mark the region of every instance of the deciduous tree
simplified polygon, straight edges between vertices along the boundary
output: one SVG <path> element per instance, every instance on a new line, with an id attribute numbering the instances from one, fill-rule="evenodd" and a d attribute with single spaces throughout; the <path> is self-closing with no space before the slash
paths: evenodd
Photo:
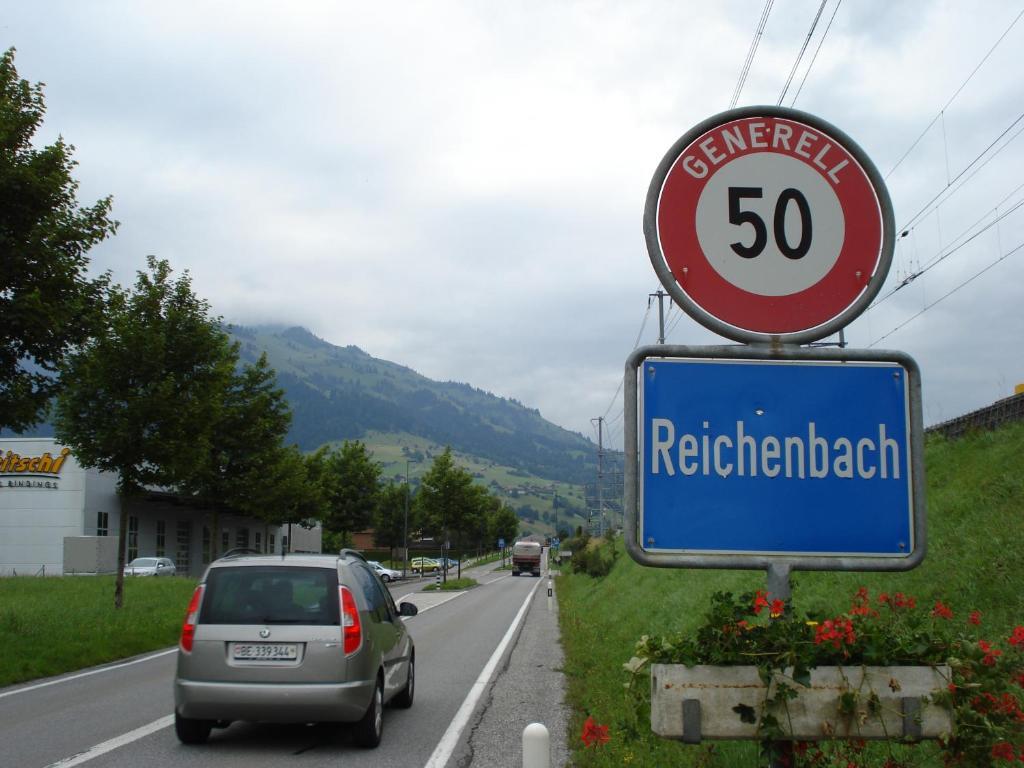
<path id="1" fill-rule="evenodd" d="M 326 510 L 322 521 L 325 533 L 336 535 L 335 544 L 346 545 L 352 533 L 366 529 L 370 526 L 377 503 L 381 468 L 373 459 L 365 444 L 358 440 L 344 442 L 341 448 L 327 452 L 324 458 L 323 474 L 320 480 L 323 489 Z"/>
<path id="2" fill-rule="evenodd" d="M 404 547 L 408 504 L 407 494 L 408 490 L 407 485 L 403 484 L 386 484 L 381 488 L 378 499 L 378 504 L 373 519 L 376 544 L 389 547 L 390 553 L 390 558 L 394 560 L 394 548 L 399 547 Z"/>
<path id="3" fill-rule="evenodd" d="M 210 313 L 208 304 L 194 295 L 187 272 L 173 281 L 168 262 L 148 256 L 146 272 L 140 271 L 133 290 L 112 287 L 104 330 L 68 357 L 62 373 L 55 420 L 57 439 L 71 447 L 79 464 L 117 474 L 120 511 L 118 569 L 115 591 L 115 607 L 122 606 L 128 505 L 149 485 L 177 488 L 189 483 L 211 450 L 212 427 L 220 421 L 224 392 L 234 372 L 234 354 L 227 337 Z"/>
<path id="4" fill-rule="evenodd" d="M 104 301 L 108 278 L 88 279 L 88 250 L 115 232 L 118 224 L 109 218 L 111 201 L 108 196 L 89 207 L 80 207 L 76 199 L 78 184 L 72 176 L 74 148 L 60 139 L 48 146 L 36 149 L 31 142 L 45 115 L 43 86 L 20 79 L 14 64 L 14 48 L 0 56 L 0 265 L 0 427 L 23 431 L 39 421 L 58 385 L 55 374 L 68 349 L 83 343 L 94 332 Z"/>
<path id="5" fill-rule="evenodd" d="M 297 522 L 296 510 L 309 503 L 304 496 L 311 493 L 302 456 L 293 456 L 283 442 L 291 421 L 291 413 L 283 392 L 276 384 L 276 377 L 264 354 L 254 363 L 234 372 L 222 393 L 208 453 L 197 465 L 196 470 L 183 484 L 183 489 L 213 509 L 212 557 L 216 557 L 220 512 L 231 511 L 263 519 L 270 523 Z M 237 343 L 230 347 L 231 358 L 237 362 Z"/>

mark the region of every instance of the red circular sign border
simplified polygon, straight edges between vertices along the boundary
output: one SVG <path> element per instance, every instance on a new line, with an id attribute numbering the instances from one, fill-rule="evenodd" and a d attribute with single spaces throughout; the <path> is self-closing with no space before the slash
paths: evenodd
<path id="1" fill-rule="evenodd" d="M 855 318 L 877 292 L 892 260 L 892 208 L 880 175 L 855 142 L 833 126 L 804 112 L 778 107 L 748 107 L 722 113 L 698 125 L 672 147 L 652 181 L 644 223 L 653 264 L 670 293 L 680 292 L 690 305 L 682 301 L 682 307 L 706 327 L 742 342 L 783 337 L 807 341 L 825 336 Z M 738 158 L 765 152 L 793 157 L 824 177 L 838 197 L 846 224 L 843 247 L 832 269 L 814 285 L 796 293 L 779 296 L 765 296 L 744 290 L 722 278 L 701 250 L 696 233 L 696 204 L 702 190 L 714 174 Z M 699 148 L 700 143 L 731 128 L 748 125 L 753 122 L 764 123 L 763 137 L 771 137 L 777 122 L 790 126 L 794 145 L 804 129 L 819 138 L 806 157 L 765 147 L 731 147 L 734 151 L 717 166 Z M 683 168 L 682 160 L 697 147 L 698 157 L 708 163 L 709 173 L 697 180 Z M 813 161 L 829 157 L 832 167 L 841 159 L 849 164 L 836 172 L 837 184 Z M 670 217 L 670 211 L 684 210 L 685 215 Z M 827 141 L 831 146 L 826 154 L 819 154 Z M 660 258 L 665 268 L 660 270 L 655 255 Z"/>

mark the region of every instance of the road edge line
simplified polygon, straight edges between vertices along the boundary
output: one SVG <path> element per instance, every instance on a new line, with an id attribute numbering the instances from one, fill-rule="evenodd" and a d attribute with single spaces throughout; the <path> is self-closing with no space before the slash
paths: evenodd
<path id="1" fill-rule="evenodd" d="M 122 662 L 117 662 L 83 672 L 76 673 L 69 676 L 64 676 L 40 683 L 29 685 L 11 690 L 0 692 L 0 699 L 10 696 L 35 690 L 97 674 L 115 670 L 128 666 L 141 663 L 168 655 L 177 651 L 177 646 L 157 652 L 142 657 Z"/>
<path id="2" fill-rule="evenodd" d="M 526 614 L 535 593 L 543 580 L 541 578 L 529 592 L 508 630 L 490 658 L 478 678 L 471 687 L 469 692 L 423 768 L 444 768 L 451 756 L 482 695 L 490 682 L 495 670 L 507 647 L 516 633 Z"/>
<path id="3" fill-rule="evenodd" d="M 85 751 L 50 764 L 47 768 L 72 768 L 133 742 L 172 725 L 174 721 L 174 715 L 169 715 L 97 745 Z"/>

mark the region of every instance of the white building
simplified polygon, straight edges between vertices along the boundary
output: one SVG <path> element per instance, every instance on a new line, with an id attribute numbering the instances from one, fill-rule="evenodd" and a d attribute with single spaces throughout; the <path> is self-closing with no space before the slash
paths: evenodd
<path id="1" fill-rule="evenodd" d="M 115 570 L 120 514 L 115 475 L 81 467 L 69 449 L 48 438 L 0 438 L 0 575 L 56 575 L 75 572 L 111 572 Z M 195 507 L 171 493 L 151 492 L 132 502 L 128 510 L 127 559 L 139 556 L 165 556 L 175 561 L 179 573 L 199 575 L 210 560 L 215 519 L 212 510 Z M 216 523 L 219 535 L 218 553 L 240 547 L 278 554 L 286 545 L 284 528 L 253 518 L 221 513 Z M 319 535 L 316 542 L 303 541 L 302 549 L 319 551 Z"/>

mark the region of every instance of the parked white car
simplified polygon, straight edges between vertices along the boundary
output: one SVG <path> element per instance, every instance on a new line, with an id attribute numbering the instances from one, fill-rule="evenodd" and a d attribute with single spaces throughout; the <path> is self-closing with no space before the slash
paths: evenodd
<path id="1" fill-rule="evenodd" d="M 130 576 L 172 576 L 176 574 L 176 567 L 173 561 L 165 557 L 140 557 L 133 560 L 125 566 L 124 574 Z"/>

